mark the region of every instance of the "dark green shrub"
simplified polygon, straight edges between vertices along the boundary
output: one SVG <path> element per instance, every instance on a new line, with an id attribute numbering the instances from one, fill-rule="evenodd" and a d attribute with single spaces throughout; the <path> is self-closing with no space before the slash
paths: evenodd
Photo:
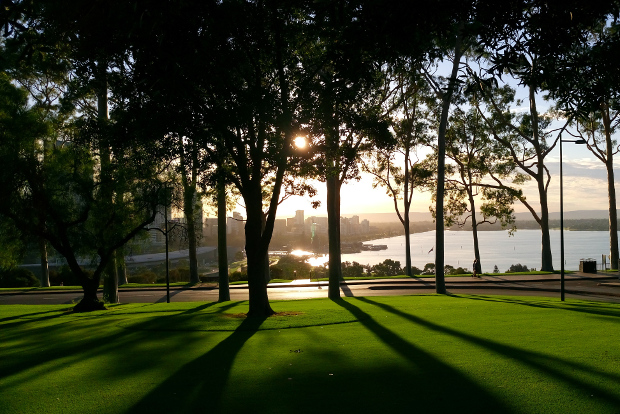
<path id="1" fill-rule="evenodd" d="M 25 287 L 33 287 L 40 286 L 40 282 L 34 274 L 30 270 L 23 268 L 14 268 L 0 271 L 0 287 L 4 288 Z"/>
<path id="2" fill-rule="evenodd" d="M 189 268 L 177 268 L 169 270 L 169 279 L 171 283 L 180 282 L 189 282 L 190 278 L 190 273 Z M 164 273 L 163 282 L 165 282 L 165 275 Z M 160 280 L 162 279 L 161 277 Z"/>
<path id="3" fill-rule="evenodd" d="M 271 279 L 283 279 L 283 273 L 284 273 L 282 269 L 276 265 L 272 265 L 271 267 L 270 265 L 270 275 Z"/>
<path id="4" fill-rule="evenodd" d="M 154 272 L 149 270 L 145 270 L 133 275 L 128 276 L 128 282 L 130 283 L 151 284 L 157 282 L 157 276 Z"/>
<path id="5" fill-rule="evenodd" d="M 512 264 L 508 270 L 505 272 L 508 273 L 523 272 L 527 272 L 530 270 L 526 265 L 518 264 Z"/>
<path id="6" fill-rule="evenodd" d="M 380 276 L 392 276 L 404 274 L 399 261 L 395 261 L 391 259 L 387 259 L 383 262 L 378 264 L 372 267 L 372 271 L 375 275 Z"/>
<path id="7" fill-rule="evenodd" d="M 248 279 L 247 272 L 233 271 L 235 272 L 230 273 L 229 276 L 229 280 L 230 282 L 241 281 L 247 281 Z"/>
<path id="8" fill-rule="evenodd" d="M 49 275 L 50 285 L 57 286 L 63 285 L 64 286 L 82 286 L 78 278 L 70 269 L 68 265 L 64 265 L 57 270 L 50 270 Z M 91 277 L 92 272 L 84 270 L 87 275 Z"/>
<path id="9" fill-rule="evenodd" d="M 365 267 L 354 261 L 353 263 L 345 262 L 341 263 L 342 269 L 342 273 L 343 277 L 349 278 L 356 277 L 360 277 L 364 276 Z"/>

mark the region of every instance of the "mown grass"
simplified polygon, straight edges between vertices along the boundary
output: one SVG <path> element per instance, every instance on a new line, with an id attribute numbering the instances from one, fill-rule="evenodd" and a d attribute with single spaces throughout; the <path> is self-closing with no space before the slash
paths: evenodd
<path id="1" fill-rule="evenodd" d="M 616 349 L 620 333 L 620 305 L 594 302 L 571 301 L 563 302 L 548 298 L 469 295 L 348 298 L 337 300 L 273 301 L 272 306 L 278 315 L 265 319 L 244 318 L 248 302 L 110 305 L 110 310 L 74 315 L 66 305 L 28 306 L 0 306 L 0 413 L 79 413 L 204 412 L 223 413 L 412 412 L 481 413 L 617 413 L 620 406 L 620 357 Z"/>

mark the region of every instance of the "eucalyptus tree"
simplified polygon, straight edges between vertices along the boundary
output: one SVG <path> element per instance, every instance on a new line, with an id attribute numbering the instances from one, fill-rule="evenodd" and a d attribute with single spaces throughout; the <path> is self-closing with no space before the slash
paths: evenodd
<path id="1" fill-rule="evenodd" d="M 418 148 L 428 144 L 431 140 L 429 132 L 430 125 L 429 98 L 430 91 L 415 62 L 404 60 L 390 69 L 389 96 L 386 109 L 391 119 L 390 123 L 394 138 L 390 145 L 376 147 L 364 164 L 364 170 L 372 175 L 374 179 L 373 185 L 384 187 L 387 194 L 392 198 L 396 213 L 403 227 L 405 235 L 405 252 L 406 258 L 405 271 L 408 276 L 412 276 L 411 261 L 410 210 L 415 190 L 424 186 L 432 175 L 431 166 L 421 161 L 417 153 Z"/>
<path id="2" fill-rule="evenodd" d="M 4 215 L 11 218 L 21 230 L 45 238 L 66 260 L 71 270 L 81 282 L 84 290 L 84 298 L 74 309 L 84 311 L 102 308 L 96 294 L 102 274 L 113 262 L 116 249 L 120 248 L 154 218 L 160 190 L 157 167 L 147 148 L 127 144 L 132 132 L 128 126 L 118 124 L 116 115 L 108 117 L 110 95 L 115 96 L 109 86 L 122 78 L 124 60 L 127 56 L 126 37 L 107 37 L 108 29 L 125 27 L 124 13 L 117 14 L 120 4 L 86 4 L 78 2 L 67 9 L 67 2 L 15 2 L 10 4 L 24 10 L 18 29 L 13 31 L 10 41 L 18 46 L 20 62 L 27 64 L 39 54 L 53 62 L 62 61 L 73 78 L 62 95 L 63 109 L 72 116 L 61 123 L 44 123 L 57 135 L 43 164 L 31 145 L 24 141 L 27 130 L 12 137 L 3 154 L 4 160 L 15 167 L 3 177 L 3 184 L 12 201 L 11 206 L 5 206 Z M 33 113 L 28 104 L 17 99 L 15 104 L 24 112 Z M 95 269 L 92 275 L 82 270 L 83 259 L 89 259 L 86 263 Z M 116 277 L 113 284 L 110 299 L 116 301 Z"/>
<path id="3" fill-rule="evenodd" d="M 515 230 L 513 204 L 522 194 L 521 190 L 504 184 L 511 176 L 516 178 L 514 171 L 514 163 L 508 158 L 505 150 L 495 142 L 478 111 L 475 98 L 470 101 L 471 105 L 468 111 L 459 108 L 455 109 L 449 120 L 449 126 L 446 137 L 446 157 L 451 161 L 446 167 L 446 189 L 447 201 L 445 207 L 445 220 L 448 225 L 455 223 L 461 227 L 470 221 L 472 230 L 474 254 L 476 261 L 476 272 L 481 273 L 481 258 L 478 237 L 478 226 L 485 223 L 493 224 L 499 221 L 503 229 L 511 225 L 511 232 Z M 477 206 L 477 198 L 481 201 L 481 205 Z M 478 216 L 479 211 L 482 217 Z"/>
<path id="4" fill-rule="evenodd" d="M 226 168 L 227 180 L 237 188 L 245 205 L 246 213 L 245 233 L 250 305 L 248 316 L 264 317 L 273 313 L 268 298 L 266 286 L 267 253 L 273 230 L 277 208 L 283 194 L 287 174 L 293 173 L 301 156 L 293 143 L 301 128 L 298 118 L 299 106 L 299 83 L 304 75 L 300 60 L 299 52 L 304 41 L 303 2 L 222 2 L 214 11 L 213 19 L 218 26 L 209 42 L 218 50 L 218 55 L 212 55 L 216 63 L 211 67 L 215 82 L 208 78 L 208 87 L 214 99 L 205 103 L 210 117 L 207 121 L 218 140 L 204 147 L 211 159 L 217 159 L 219 146 L 214 143 L 221 142 L 230 161 Z"/>
<path id="5" fill-rule="evenodd" d="M 122 177 L 127 191 L 122 205 L 115 204 L 113 209 L 105 202 L 101 202 L 101 182 L 94 170 L 95 162 L 88 145 L 80 143 L 78 137 L 68 131 L 52 146 L 43 164 L 31 138 L 49 134 L 49 124 L 39 117 L 35 108 L 30 108 L 24 91 L 13 86 L 7 76 L 1 77 L 2 96 L 9 98 L 8 102 L 4 100 L 2 110 L 10 113 L 10 118 L 3 118 L 2 125 L 0 162 L 5 166 L 0 177 L 0 189 L 7 199 L 0 206 L 0 214 L 10 219 L 20 231 L 46 239 L 58 253 L 63 256 L 72 272 L 81 282 L 85 296 L 75 307 L 76 312 L 103 308 L 103 304 L 96 298 L 102 273 L 113 257 L 113 252 L 135 236 L 143 227 L 154 219 L 157 202 L 157 184 L 152 181 L 152 170 L 145 161 L 141 166 L 127 163 L 130 156 L 144 157 L 143 153 L 128 154 L 114 165 L 118 177 Z M 88 258 L 87 264 L 95 267 L 92 275 L 82 268 L 83 260 Z M 45 220 L 45 226 L 39 222 L 43 216 Z"/>
<path id="6" fill-rule="evenodd" d="M 614 157 L 618 152 L 619 147 L 613 137 L 617 130 L 620 120 L 618 103 L 620 92 L 620 70 L 613 59 L 620 51 L 620 35 L 618 24 L 620 4 L 611 2 L 608 14 L 603 15 L 598 23 L 591 25 L 587 38 L 582 42 L 576 43 L 568 52 L 549 62 L 550 69 L 555 75 L 546 81 L 551 97 L 557 100 L 559 109 L 568 116 L 573 113 L 575 117 L 571 125 L 576 132 L 573 136 L 586 140 L 587 147 L 606 167 L 609 205 L 609 223 L 610 257 L 612 267 L 617 268 L 619 264 L 616 196 L 614 166 Z"/>
<path id="7" fill-rule="evenodd" d="M 333 299 L 340 298 L 340 283 L 342 279 L 340 225 L 340 194 L 343 183 L 353 179 L 359 179 L 359 162 L 362 153 L 370 147 L 372 141 L 389 139 L 386 121 L 382 120 L 380 84 L 382 80 L 379 61 L 371 43 L 367 43 L 363 34 L 368 28 L 360 18 L 364 11 L 359 2 L 338 0 L 334 2 L 317 2 L 313 11 L 312 22 L 309 26 L 309 42 L 305 45 L 303 62 L 309 73 L 308 80 L 303 91 L 305 103 L 304 108 L 308 126 L 307 130 L 316 153 L 317 178 L 326 183 L 327 199 L 329 254 L 329 283 L 328 296 Z"/>
<path id="8" fill-rule="evenodd" d="M 520 13 L 500 30 L 491 36 L 484 32 L 480 34 L 479 43 L 484 50 L 482 54 L 489 63 L 487 70 L 490 82 L 480 82 L 486 87 L 482 89 L 489 91 L 494 83 L 507 73 L 511 76 L 527 91 L 529 104 L 528 113 L 520 119 L 519 124 L 511 127 L 516 138 L 510 140 L 499 140 L 512 154 L 519 167 L 536 182 L 540 204 L 539 213 L 529 206 L 528 208 L 541 227 L 542 237 L 542 270 L 553 270 L 549 233 L 547 191 L 550 175 L 544 164 L 544 159 L 554 147 L 563 131 L 574 114 L 569 114 L 563 126 L 557 129 L 558 134 L 554 137 L 543 128 L 548 122 L 548 117 L 539 113 L 536 99 L 542 91 L 552 89 L 557 80 L 558 62 L 562 62 L 566 54 L 575 47 L 585 42 L 592 26 L 597 24 L 612 10 L 617 10 L 617 2 L 584 2 L 573 0 L 557 3 L 540 0 L 525 1 L 516 11 Z M 494 108 L 497 114 L 507 108 Z M 508 117 L 504 117 L 503 124 L 508 126 Z M 525 144 L 525 148 L 515 146 Z"/>

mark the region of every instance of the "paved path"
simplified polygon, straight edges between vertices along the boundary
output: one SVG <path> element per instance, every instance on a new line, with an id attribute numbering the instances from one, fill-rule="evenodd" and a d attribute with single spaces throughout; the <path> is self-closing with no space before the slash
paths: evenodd
<path id="1" fill-rule="evenodd" d="M 527 295 L 559 297 L 560 285 L 560 274 L 545 275 L 503 276 L 484 276 L 474 279 L 470 277 L 446 277 L 446 287 L 448 292 L 456 294 L 505 295 Z M 434 278 L 412 278 L 410 279 L 392 279 L 349 281 L 341 284 L 341 292 L 343 296 L 368 296 L 391 295 L 426 294 L 435 293 Z M 594 274 L 572 273 L 565 276 L 565 293 L 567 299 L 578 299 L 614 302 L 620 303 L 620 281 L 617 274 Z M 40 290 L 27 292 L 9 291 L 0 292 L 0 304 L 66 304 L 77 303 L 82 297 L 81 291 L 64 291 Z M 269 299 L 299 299 L 327 297 L 327 282 L 311 282 L 307 279 L 288 283 L 273 283 L 269 285 Z M 218 287 L 210 283 L 189 288 L 170 287 L 171 301 L 218 301 Z M 149 303 L 166 301 L 166 288 L 129 288 L 120 290 L 119 295 L 122 303 Z M 231 300 L 247 300 L 248 295 L 247 285 L 231 285 Z"/>

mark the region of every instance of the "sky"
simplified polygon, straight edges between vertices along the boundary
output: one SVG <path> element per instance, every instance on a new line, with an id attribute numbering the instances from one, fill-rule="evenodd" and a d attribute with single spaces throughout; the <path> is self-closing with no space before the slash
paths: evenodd
<path id="1" fill-rule="evenodd" d="M 585 145 L 577 145 L 566 141 L 563 145 L 564 211 L 589 210 L 608 210 L 607 178 L 605 165 L 590 152 Z M 382 187 L 373 188 L 373 178 L 368 174 L 362 174 L 360 180 L 344 183 L 341 189 L 341 215 L 349 217 L 355 214 L 374 213 L 395 213 L 393 200 Z M 296 210 L 305 210 L 305 216 L 326 216 L 326 184 L 319 182 L 313 182 L 319 193 L 314 198 L 294 196 L 284 201 L 278 208 L 278 218 L 294 217 Z M 550 212 L 560 212 L 559 161 L 559 148 L 557 145 L 544 161 L 552 177 L 548 190 L 548 207 Z M 412 212 L 428 212 L 431 201 L 430 193 L 416 192 L 413 199 Z M 535 182 L 532 180 L 521 187 L 526 197 L 533 205 L 536 211 L 540 211 L 538 193 Z M 520 107 L 511 109 L 516 112 L 528 110 L 528 91 L 520 87 L 509 77 L 503 77 L 516 91 L 516 97 L 524 102 Z M 554 103 L 543 99 L 542 94 L 538 94 L 536 100 L 538 112 L 543 113 L 550 109 Z M 614 171 L 617 178 L 620 173 L 620 153 L 615 158 L 615 166 Z M 527 208 L 519 201 L 514 206 L 515 212 L 528 212 Z M 437 71 L 448 73 L 451 65 L 443 62 Z M 310 205 L 313 200 L 321 200 L 321 206 L 314 211 Z M 550 129 L 558 128 L 562 125 L 557 121 L 551 124 Z M 243 207 L 239 205 L 236 210 L 245 215 Z M 566 133 L 563 139 L 575 139 Z M 620 141 L 617 133 L 615 140 Z"/>
<path id="2" fill-rule="evenodd" d="M 593 156 L 585 146 L 564 142 L 563 155 L 564 199 L 564 211 L 587 210 L 608 210 L 607 181 L 605 167 L 603 163 Z M 354 214 L 371 213 L 390 213 L 395 211 L 392 198 L 388 196 L 383 188 L 372 189 L 372 177 L 366 174 L 362 176 L 360 182 L 355 181 L 343 184 L 341 192 L 341 215 L 349 217 Z M 305 215 L 327 215 L 326 207 L 326 192 L 325 183 L 315 182 L 318 193 L 315 198 L 294 196 L 285 201 L 278 208 L 278 218 L 293 217 L 296 210 L 305 210 Z M 560 211 L 559 198 L 559 152 L 557 148 L 547 157 L 547 165 L 552 176 L 548 191 L 550 213 Z M 418 212 L 429 212 L 428 208 L 431 203 L 430 193 L 415 193 L 412 210 Z M 526 197 L 538 207 L 538 193 L 534 182 L 530 182 L 523 187 Z M 313 211 L 310 202 L 315 199 L 321 201 L 321 207 Z M 516 213 L 528 211 L 520 202 L 514 205 Z M 616 162 L 615 175 L 620 174 L 618 161 Z"/>
<path id="3" fill-rule="evenodd" d="M 605 165 L 592 154 L 586 146 L 565 142 L 563 148 L 564 206 L 564 211 L 589 210 L 608 210 L 607 176 Z M 346 216 L 367 213 L 389 213 L 395 211 L 392 198 L 381 187 L 373 188 L 373 178 L 368 174 L 362 174 L 361 180 L 344 183 L 341 190 L 341 215 Z M 314 182 L 319 194 L 314 198 L 293 196 L 278 207 L 278 218 L 293 217 L 296 210 L 305 210 L 306 217 L 312 215 L 327 215 L 326 206 L 326 192 L 325 183 Z M 557 145 L 545 160 L 551 175 L 551 180 L 548 190 L 548 207 L 550 212 L 560 212 L 559 161 L 559 148 Z M 430 193 L 417 192 L 414 196 L 412 212 L 428 212 L 431 201 Z M 538 192 L 534 180 L 522 186 L 527 199 L 539 210 Z M 620 173 L 620 153 L 614 158 L 616 183 Z M 519 201 L 514 207 L 516 212 L 525 212 L 529 210 Z M 310 203 L 313 199 L 321 201 L 321 207 L 313 211 Z M 542 101 L 539 106 L 542 112 L 551 105 Z M 575 139 L 565 133 L 563 139 Z"/>

